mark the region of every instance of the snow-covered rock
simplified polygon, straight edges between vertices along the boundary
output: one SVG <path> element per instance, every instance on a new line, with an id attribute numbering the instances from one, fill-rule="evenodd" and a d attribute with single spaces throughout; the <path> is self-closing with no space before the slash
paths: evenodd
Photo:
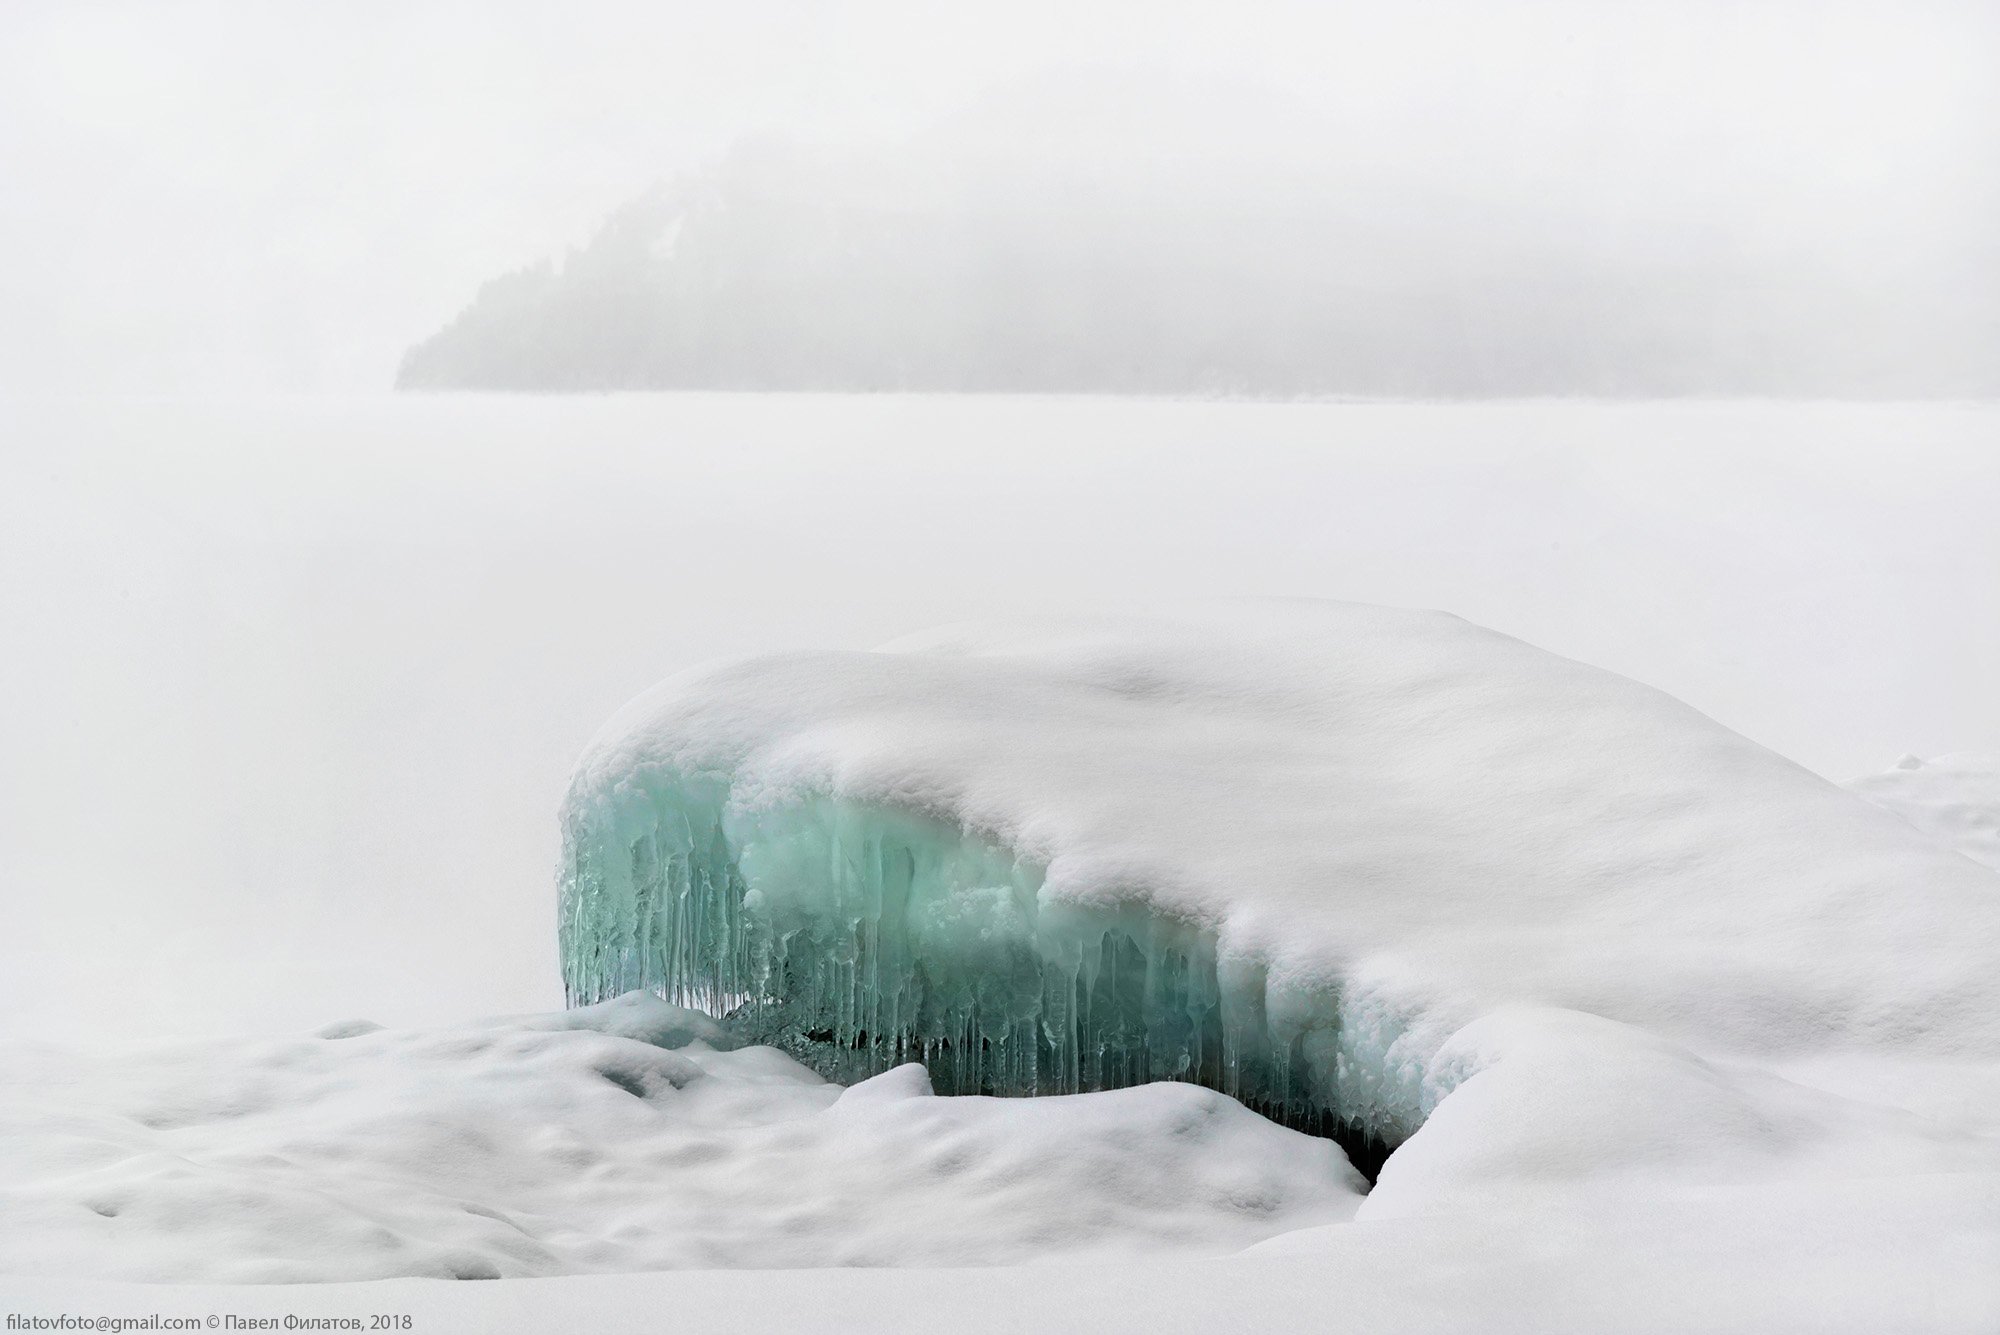
<path id="1" fill-rule="evenodd" d="M 956 1089 L 1065 1090 L 1168 1076 L 1206 1081 L 1284 1114 L 1318 1111 L 1415 1150 L 1448 1134 L 1419 1129 L 1462 1089 L 1461 1107 L 1509 1086 L 1508 1107 L 1559 1085 L 1603 1109 L 1558 1177 L 1603 1163 L 1774 1165 L 1809 1176 L 1825 1155 L 1769 1151 L 1854 1129 L 1844 1112 L 1774 1115 L 1799 1100 L 1885 1099 L 1908 1116 L 1977 1105 L 1939 1134 L 2000 1125 L 2000 903 L 1990 874 L 1886 813 L 1649 688 L 1437 613 L 1302 602 L 1220 606 L 1144 619 L 954 627 L 870 653 L 796 653 L 719 664 L 674 677 L 612 721 L 580 765 L 566 806 L 565 969 L 580 1000 L 645 986 L 704 1003 L 746 1001 L 779 1033 L 822 1035 L 822 1055 L 863 1072 L 919 1055 Z M 1498 1109 L 1475 1120 L 1492 1145 L 1453 1154 L 1454 1172 L 1521 1172 Z M 1933 1160 L 1915 1151 L 1854 1159 L 1901 1169 Z M 1481 1075 L 1512 1060 L 1548 1079 Z"/>

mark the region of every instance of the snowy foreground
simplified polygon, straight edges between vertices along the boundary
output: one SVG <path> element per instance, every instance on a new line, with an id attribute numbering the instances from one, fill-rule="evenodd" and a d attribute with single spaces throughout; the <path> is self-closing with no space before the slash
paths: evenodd
<path id="1" fill-rule="evenodd" d="M 2000 756 L 1949 755 L 1928 761 L 1908 755 L 1888 772 L 1855 780 L 1848 787 L 1873 802 L 1897 813 L 1916 827 L 1979 863 L 2000 872 Z"/>
<path id="2" fill-rule="evenodd" d="M 1331 1142 L 1282 1129 L 1208 1089 L 1174 1083 L 1048 1100 L 933 1097 L 921 1067 L 907 1066 L 843 1091 L 766 1046 L 736 1051 L 710 1020 L 636 994 L 595 1008 L 436 1032 L 386 1032 L 358 1022 L 299 1039 L 148 1049 L 113 1062 L 29 1049 L 8 1052 L 0 1248 L 9 1269 L 142 1279 L 283 1283 L 408 1275 L 465 1279 L 653 1269 L 1004 1264 L 1235 1252 L 1285 1231 L 1350 1220 L 1367 1186 Z"/>
<path id="3" fill-rule="evenodd" d="M 769 1049 L 716 1052 L 714 1026 L 646 997 L 422 1034 L 336 1024 L 319 1036 L 140 1049 L 114 1058 L 15 1045 L 5 1051 L 0 1109 L 0 1306 L 20 1315 L 412 1317 L 420 1330 L 652 1332 L 667 1311 L 683 1329 L 868 1331 L 1183 1330 L 1990 1331 L 2000 1317 L 2000 1180 L 1992 1170 L 1715 1184 L 1663 1176 L 1591 1187 L 1540 1161 L 1541 1182 L 1467 1209 L 1374 1221 L 1335 1148 L 1262 1121 L 1223 1097 L 1183 1084 L 1033 1101 L 930 1097 L 907 1069 L 842 1092 Z M 693 1269 L 457 1285 L 422 1279 L 293 1284 L 368 1275 L 482 1276 L 686 1266 L 795 1267 L 845 1263 L 930 1269 Z"/>
<path id="4" fill-rule="evenodd" d="M 2000 1314 L 2000 876 L 1977 860 L 1993 827 L 1990 761 L 1916 762 L 1843 791 L 1652 690 L 1434 613 L 1290 603 L 1133 620 L 954 628 L 871 654 L 793 654 L 721 664 L 676 677 L 614 720 L 580 766 L 565 812 L 564 965 L 573 995 L 609 999 L 572 1012 L 415 1033 L 339 1024 L 316 1035 L 82 1056 L 19 1044 L 0 1054 L 0 1289 L 18 1312 L 415 1314 L 419 1328 L 759 1329 L 1161 1329 L 1991 1332 Z M 1333 1123 L 1396 1147 L 1371 1188 L 1332 1141 L 1285 1129 L 1198 1080 L 1302 1125 Z M 1033 1100 L 943 1096 L 911 1055 L 961 1087 L 1091 1091 Z M 624 989 L 637 985 L 733 1010 L 727 1025 Z M 264 1288 L 119 1288 L 110 1279 L 265 1284 Z M 760 1039 L 858 1080 L 845 1091 Z M 397 1277 L 555 1277 L 466 1287 Z"/>

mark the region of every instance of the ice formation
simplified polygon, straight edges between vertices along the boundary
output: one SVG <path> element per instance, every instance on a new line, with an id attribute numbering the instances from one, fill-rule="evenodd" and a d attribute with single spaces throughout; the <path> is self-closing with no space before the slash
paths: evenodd
<path id="1" fill-rule="evenodd" d="M 1402 1143 L 1479 1065 L 1435 1060 L 1455 1032 L 1496 1010 L 1591 1015 L 1704 1060 L 1776 1065 L 1875 1052 L 1939 1071 L 2000 1056 L 2000 904 L 1989 872 L 1934 846 L 1904 824 L 1650 689 L 1439 614 L 1335 604 L 1225 606 L 1149 619 L 956 627 L 872 653 L 796 653 L 714 665 L 669 680 L 611 722 L 581 763 L 565 805 L 560 934 L 565 982 L 575 1003 L 641 988 L 731 1016 L 732 1027 L 847 1079 L 921 1059 L 947 1091 L 1045 1094 L 1171 1078 L 1208 1084 L 1295 1124 L 1338 1124 L 1348 1139 Z"/>
<path id="2" fill-rule="evenodd" d="M 788 1049 L 828 1076 L 858 1080 L 906 1061 L 922 1061 L 941 1090 L 957 1094 L 1065 1094 L 1179 1078 L 1206 1084 L 1288 1122 L 1320 1120 L 1326 1111 L 1299 1062 L 1303 1025 L 1274 1025 L 1250 993 L 1226 995 L 1213 932 L 1126 905 L 1045 904 L 1046 868 L 921 811 L 810 796 L 759 810 L 731 809 L 727 785 L 675 774 L 651 776 L 629 791 L 639 799 L 600 830 L 581 820 L 570 828 L 571 868 L 564 913 L 564 954 L 571 999 L 585 1002 L 647 988 L 683 1005 L 730 1012 L 734 1032 Z"/>

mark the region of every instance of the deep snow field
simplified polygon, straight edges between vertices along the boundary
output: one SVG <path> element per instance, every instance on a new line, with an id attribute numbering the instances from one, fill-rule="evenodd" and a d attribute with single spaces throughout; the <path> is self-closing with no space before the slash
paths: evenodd
<path id="1" fill-rule="evenodd" d="M 1859 777 L 1848 785 L 1855 792 L 1905 818 L 1908 822 L 1968 857 L 2000 872 L 2000 757 L 1971 755 L 1949 755 L 1928 760 L 1909 754 L 1884 773 Z"/>
<path id="2" fill-rule="evenodd" d="M 934 1098 L 917 1065 L 842 1090 L 767 1046 L 738 1050 L 710 1020 L 636 994 L 589 1009 L 415 1033 L 339 1024 L 307 1038 L 149 1048 L 116 1061 L 10 1046 L 0 1119 L 0 1251 L 10 1271 L 147 1280 L 282 1283 L 418 1275 L 450 1280 L 691 1268 L 996 1265 L 1227 1254 L 1288 1231 L 1351 1219 L 1366 1185 L 1331 1142 L 1277 1127 L 1211 1090 L 1166 1083 L 1059 1099 Z"/>
<path id="3" fill-rule="evenodd" d="M 1467 1209 L 1348 1223 L 1361 1201 L 1330 1144 L 1273 1127 L 1212 1092 L 1175 1084 L 1050 1100 L 935 1099 L 903 1071 L 842 1093 L 768 1050 L 719 1054 L 657 1002 L 413 1033 L 330 1026 L 329 1035 L 180 1045 L 106 1057 L 8 1047 L 0 1199 L 0 1300 L 22 1316 L 412 1316 L 417 1330 L 657 1330 L 664 1312 L 686 1328 L 761 1331 L 1104 1330 L 1605 1331 L 1990 1331 L 1999 1312 L 2000 1192 L 1992 1171 L 1715 1184 L 1663 1174 L 1591 1191 L 1551 1182 Z M 370 1273 L 472 1276 L 594 1272 L 469 1286 L 423 1278 L 299 1285 L 282 1281 Z M 657 1273 L 614 1273 L 640 1266 L 726 1266 Z M 768 1269 L 843 1263 L 867 1269 Z"/>
<path id="4" fill-rule="evenodd" d="M 1989 1331 L 2000 1327 L 2000 804 L 1989 671 L 2000 643 L 1990 408 L 1733 405 L 1268 405 L 692 398 L 227 406 L 6 404 L 0 608 L 26 650 L 5 659 L 0 771 L 0 1309 L 25 1315 L 410 1314 L 416 1329 L 1065 1329 Z M 788 1056 L 622 985 L 680 986 L 691 943 L 730 944 L 729 996 L 808 978 L 770 945 L 862 964 L 886 948 L 890 900 L 938 979 L 1012 979 L 961 993 L 973 1033 L 1058 1037 L 1095 977 L 1078 945 L 1126 933 L 1146 957 L 1145 1045 L 1189 1073 L 1313 1071 L 1343 1114 L 1401 1146 L 1370 1185 L 1339 1149 L 1187 1082 L 1030 1100 L 942 1096 L 909 1064 L 843 1090 Z M 710 873 L 781 934 L 709 937 L 652 906 Z M 1189 604 L 1247 592 L 1451 608 L 1540 648 L 1442 616 L 1320 603 Z M 558 1012 L 558 837 L 569 986 L 614 1000 Z M 811 973 L 842 1043 L 859 977 Z M 980 619 L 860 653 L 915 626 Z"/>

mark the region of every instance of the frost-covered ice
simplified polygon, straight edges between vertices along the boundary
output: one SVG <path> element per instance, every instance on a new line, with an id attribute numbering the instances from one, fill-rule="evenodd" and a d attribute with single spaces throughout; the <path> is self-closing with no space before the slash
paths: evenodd
<path id="1" fill-rule="evenodd" d="M 737 1012 L 736 1022 L 850 1075 L 921 1057 L 953 1088 L 1035 1092 L 1184 1077 L 1291 1118 L 1328 1118 L 1393 1145 L 1417 1137 L 1385 1176 L 1371 1211 L 1518 1176 L 1592 1177 L 1634 1166 L 1737 1178 L 1814 1169 L 1822 1152 L 1858 1171 L 1939 1171 L 1990 1151 L 2000 1070 L 2000 905 L 1991 872 L 1657 691 L 1442 615 L 1335 603 L 1226 606 L 1150 619 L 956 627 L 872 653 L 796 653 L 725 663 L 675 677 L 613 721 L 580 767 L 568 801 L 562 932 L 571 994 L 586 1001 L 641 986 Z M 1849 1104 L 1894 1085 L 1896 1111 Z M 1938 1126 L 1895 1120 L 1942 1108 L 1962 1109 Z M 1500 1098 L 1476 1119 L 1454 1111 Z"/>
<path id="2" fill-rule="evenodd" d="M 300 1282 L 403 1276 L 482 1278 L 703 1267 L 968 1266 L 1231 1253 L 1284 1231 L 1351 1219 L 1365 1185 L 1332 1143 L 1278 1127 L 1208 1089 L 1172 1084 L 1039 1101 L 933 1097 L 920 1067 L 905 1067 L 843 1091 L 770 1048 L 735 1048 L 710 1020 L 636 995 L 588 1009 L 436 1031 L 393 1031 L 358 1022 L 329 1026 L 321 1035 L 139 1049 L 112 1058 L 18 1044 L 0 1050 L 0 1273 L 190 1282 Z"/>
<path id="3" fill-rule="evenodd" d="M 1888 771 L 1852 780 L 1847 786 L 1868 800 L 1897 813 L 1916 827 L 1974 860 L 2000 872 L 2000 756 L 1955 754 L 1926 761 L 1914 755 L 1906 756 Z"/>

